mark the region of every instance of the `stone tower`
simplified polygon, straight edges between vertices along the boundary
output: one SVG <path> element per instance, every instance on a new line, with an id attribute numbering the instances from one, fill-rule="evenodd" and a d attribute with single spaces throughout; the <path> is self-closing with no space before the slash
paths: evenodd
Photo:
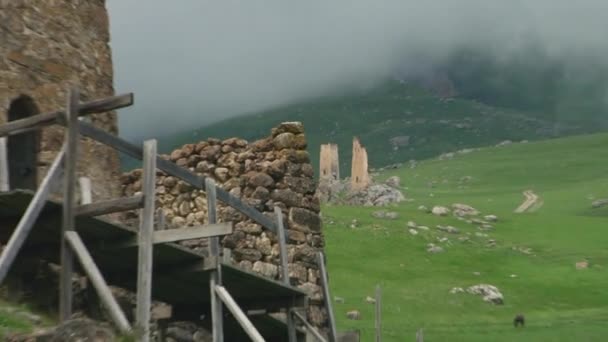
<path id="1" fill-rule="evenodd" d="M 359 139 L 355 137 L 353 140 L 352 161 L 351 170 L 351 190 L 358 190 L 366 188 L 370 184 L 370 180 L 368 172 L 368 161 L 366 149 L 361 145 Z"/>
<path id="2" fill-rule="evenodd" d="M 339 180 L 340 178 L 339 166 L 338 145 L 334 144 L 322 144 L 320 151 L 320 170 L 319 177 L 320 179 Z"/>
<path id="3" fill-rule="evenodd" d="M 0 123 L 30 116 L 40 112 L 47 112 L 65 108 L 66 102 L 66 90 L 69 85 L 79 86 L 82 101 L 113 95 L 113 73 L 109 43 L 109 21 L 104 0 L 75 1 L 70 0 L 0 0 Z M 52 126 L 40 131 L 8 138 L 9 174 L 11 188 L 32 188 L 41 180 L 62 144 L 64 134 L 62 127 Z M 79 148 L 79 175 L 86 175 L 92 179 L 94 201 L 120 194 L 119 177 L 119 160 L 116 152 L 98 143 L 83 138 Z M 115 113 L 103 113 L 91 116 L 92 123 L 115 135 L 118 131 Z"/>

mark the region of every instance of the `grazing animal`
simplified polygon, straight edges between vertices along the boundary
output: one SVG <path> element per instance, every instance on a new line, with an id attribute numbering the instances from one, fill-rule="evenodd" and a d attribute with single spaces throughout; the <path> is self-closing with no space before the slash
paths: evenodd
<path id="1" fill-rule="evenodd" d="M 513 321 L 514 326 L 517 327 L 520 325 L 523 327 L 525 324 L 525 319 L 523 314 L 520 314 L 516 315 Z"/>

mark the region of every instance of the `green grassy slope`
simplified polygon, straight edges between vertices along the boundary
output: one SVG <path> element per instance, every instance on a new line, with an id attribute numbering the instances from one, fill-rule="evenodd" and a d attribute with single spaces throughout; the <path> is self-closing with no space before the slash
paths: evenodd
<path id="1" fill-rule="evenodd" d="M 584 124 L 563 124 L 557 131 L 553 129 L 554 116 L 541 113 L 529 113 L 487 106 L 473 101 L 458 98 L 444 101 L 421 89 L 394 81 L 385 84 L 369 92 L 353 95 L 327 98 L 256 114 L 229 119 L 209 126 L 160 139 L 160 151 L 168 152 L 184 144 L 198 141 L 210 137 L 224 138 L 236 136 L 251 140 L 267 136 L 270 128 L 283 121 L 302 121 L 305 125 L 311 156 L 316 170 L 318 165 L 319 144 L 330 142 L 338 143 L 340 149 L 341 169 L 344 175 L 349 175 L 353 136 L 359 136 L 369 152 L 370 166 L 378 167 L 411 159 L 422 159 L 467 147 L 491 145 L 504 140 L 540 139 L 552 136 L 590 131 L 594 128 Z M 400 146 L 396 150 L 390 139 L 398 136 L 410 136 L 409 146 Z"/>
<path id="2" fill-rule="evenodd" d="M 325 206 L 323 210 L 332 295 L 345 298 L 345 303 L 334 303 L 339 329 L 360 328 L 365 342 L 373 339 L 373 305 L 363 302 L 366 296 L 373 296 L 375 284 L 383 286 L 383 341 L 413 340 L 417 329 L 424 328 L 425 341 L 603 341 L 608 335 L 608 295 L 605 290 L 608 284 L 608 208 L 591 209 L 591 198 L 608 197 L 608 134 L 599 134 L 485 149 L 450 160 L 432 160 L 421 162 L 417 168 L 396 170 L 381 176 L 400 175 L 407 196 L 416 200 L 391 208 L 401 216 L 395 221 L 371 218 L 374 208 Z M 477 227 L 451 217 L 437 217 L 417 210 L 418 205 L 449 205 L 453 203 L 471 204 L 485 214 L 496 214 L 500 219 L 486 237 L 476 237 Z M 503 306 L 493 306 L 470 294 L 449 294 L 452 287 L 466 287 L 481 283 L 496 285 L 506 298 Z M 522 190 L 534 190 L 545 202 L 537 212 L 518 214 L 512 212 L 523 200 Z M 408 233 L 406 226 L 408 219 L 430 227 L 430 231 L 414 236 Z M 521 311 L 526 315 L 527 325 L 523 330 L 512 327 L 513 316 Z M 435 229 L 435 224 L 452 225 L 462 230 L 460 235 L 441 233 Z M 345 312 L 352 309 L 361 310 L 362 321 L 346 320 Z M 425 251 L 429 242 L 444 246 L 445 253 L 431 254 Z M 575 262 L 589 259 L 590 269 L 575 270 Z M 471 232 L 471 242 L 465 243 L 457 239 Z M 438 243 L 437 237 L 447 236 L 452 244 Z M 487 247 L 487 239 L 496 239 L 497 247 Z M 520 247 L 532 249 L 531 255 L 517 251 Z M 356 229 L 349 228 L 353 219 L 360 221 Z M 463 185 L 459 179 L 466 176 L 473 178 Z"/>

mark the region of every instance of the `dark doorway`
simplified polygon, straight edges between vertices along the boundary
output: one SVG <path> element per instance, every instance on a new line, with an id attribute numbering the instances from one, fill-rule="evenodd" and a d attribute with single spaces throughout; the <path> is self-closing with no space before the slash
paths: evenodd
<path id="1" fill-rule="evenodd" d="M 9 175 L 9 185 L 11 190 L 16 189 L 28 189 L 35 190 L 37 187 L 37 154 L 39 146 L 38 137 L 38 130 L 11 136 L 7 138 L 7 148 Z M 12 121 L 26 118 L 38 114 L 39 110 L 32 98 L 26 95 L 22 95 L 12 101 L 8 111 L 7 121 Z"/>

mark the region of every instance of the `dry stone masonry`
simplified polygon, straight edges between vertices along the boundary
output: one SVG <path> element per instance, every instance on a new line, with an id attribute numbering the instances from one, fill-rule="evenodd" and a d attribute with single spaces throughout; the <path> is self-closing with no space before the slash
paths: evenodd
<path id="1" fill-rule="evenodd" d="M 0 2 L 0 123 L 33 115 L 39 112 L 48 112 L 66 108 L 66 88 L 71 84 L 76 85 L 81 89 L 83 101 L 114 95 L 108 18 L 104 1 L 78 1 L 60 0 L 52 1 L 12 0 Z M 41 180 L 63 142 L 63 128 L 55 126 L 43 129 L 40 135 L 33 133 L 8 138 L 9 154 L 11 161 L 11 182 L 20 176 L 33 175 L 34 183 Z M 79 172 L 93 179 L 93 201 L 116 196 L 119 192 L 119 161 L 117 153 L 111 149 L 88 139 L 83 139 L 80 148 Z M 118 132 L 115 113 L 103 113 L 90 116 L 94 124 L 114 134 Z"/>
<path id="2" fill-rule="evenodd" d="M 313 179 L 313 169 L 310 162 L 303 125 L 298 122 L 286 122 L 273 129 L 270 137 L 252 143 L 236 138 L 224 140 L 210 139 L 194 144 L 187 144 L 163 157 L 202 176 L 213 178 L 220 187 L 274 219 L 273 211 L 275 207 L 281 208 L 289 237 L 288 246 L 289 274 L 292 283 L 310 294 L 309 322 L 319 327 L 325 327 L 327 316 L 322 304 L 323 300 L 316 255 L 324 246 L 319 200 L 316 194 L 316 183 Z M 233 234 L 225 237 L 222 241 L 223 247 L 231 250 L 232 262 L 241 267 L 277 280 L 280 274 L 279 249 L 277 236 L 248 219 L 232 208 L 224 205 L 218 201 L 218 222 L 235 222 Z M 183 181 L 159 172 L 157 178 L 157 207 L 162 208 L 169 228 L 175 228 L 205 224 L 207 219 L 207 200 L 204 192 L 194 189 Z M 141 192 L 142 170 L 134 170 L 122 176 L 123 194 L 128 196 Z M 187 247 L 205 253 L 208 241 L 201 239 L 181 242 Z"/>

